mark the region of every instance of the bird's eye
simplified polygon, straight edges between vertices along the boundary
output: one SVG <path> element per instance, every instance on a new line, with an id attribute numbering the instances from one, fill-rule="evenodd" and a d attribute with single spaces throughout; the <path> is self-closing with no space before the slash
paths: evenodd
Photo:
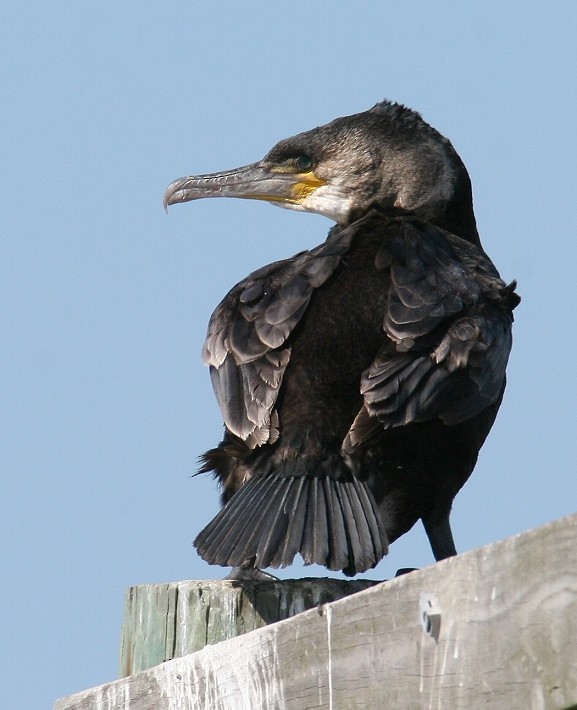
<path id="1" fill-rule="evenodd" d="M 294 166 L 298 172 L 307 172 L 311 170 L 313 166 L 313 160 L 309 156 L 305 155 L 300 155 L 294 159 Z"/>
<path id="2" fill-rule="evenodd" d="M 307 173 L 311 171 L 314 167 L 315 163 L 312 158 L 305 154 L 299 154 L 295 155 L 283 156 L 272 160 L 272 170 L 277 172 L 294 174 Z"/>

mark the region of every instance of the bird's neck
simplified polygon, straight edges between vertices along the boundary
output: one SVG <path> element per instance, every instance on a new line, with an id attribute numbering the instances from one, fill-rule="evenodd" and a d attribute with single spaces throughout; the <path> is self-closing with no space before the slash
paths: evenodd
<path id="1" fill-rule="evenodd" d="M 442 229 L 447 231 L 481 248 L 481 243 L 476 224 L 476 221 L 472 206 L 464 208 L 452 202 L 446 209 L 433 220 L 429 220 Z"/>
<path id="2" fill-rule="evenodd" d="M 467 207 L 459 206 L 459 201 L 448 204 L 444 210 L 435 210 L 419 209 L 412 211 L 407 211 L 391 205 L 384 206 L 377 203 L 367 210 L 351 211 L 346 222 L 336 224 L 329 232 L 328 239 L 350 226 L 372 212 L 381 214 L 384 218 L 419 217 L 444 230 L 449 232 L 482 249 L 479 235 L 477 230 L 475 217 L 471 202 Z"/>

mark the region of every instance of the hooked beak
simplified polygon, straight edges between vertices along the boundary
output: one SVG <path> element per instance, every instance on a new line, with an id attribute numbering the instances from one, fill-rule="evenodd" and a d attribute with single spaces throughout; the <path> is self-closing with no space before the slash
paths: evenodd
<path id="1" fill-rule="evenodd" d="M 294 209 L 303 209 L 301 206 L 304 200 L 318 188 L 326 183 L 311 172 L 299 173 L 288 172 L 269 167 L 261 162 L 224 172 L 180 178 L 171 183 L 165 191 L 163 203 L 165 208 L 176 203 L 211 197 L 228 197 L 263 200 Z"/>

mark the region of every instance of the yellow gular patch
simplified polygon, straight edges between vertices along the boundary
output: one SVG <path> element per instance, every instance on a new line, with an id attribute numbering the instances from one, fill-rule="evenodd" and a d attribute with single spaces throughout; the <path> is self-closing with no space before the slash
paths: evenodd
<path id="1" fill-rule="evenodd" d="M 316 190 L 317 188 L 326 184 L 324 180 L 320 179 L 312 172 L 302 174 L 301 179 L 292 186 L 290 190 L 290 200 L 300 204 Z"/>

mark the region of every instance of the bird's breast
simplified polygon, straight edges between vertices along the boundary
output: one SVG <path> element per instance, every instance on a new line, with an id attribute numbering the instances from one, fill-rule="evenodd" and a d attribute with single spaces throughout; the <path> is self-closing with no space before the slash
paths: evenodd
<path id="1" fill-rule="evenodd" d="M 300 426 L 315 426 L 321 416 L 325 430 L 329 420 L 336 435 L 344 437 L 361 405 L 360 380 L 362 372 L 369 367 L 385 337 L 383 326 L 389 282 L 388 272 L 375 267 L 375 257 L 378 247 L 376 239 L 353 247 L 331 278 L 314 292 L 306 312 L 291 338 L 291 359 L 284 377 L 282 396 L 278 404 L 280 418 L 286 427 L 298 422 Z"/>

